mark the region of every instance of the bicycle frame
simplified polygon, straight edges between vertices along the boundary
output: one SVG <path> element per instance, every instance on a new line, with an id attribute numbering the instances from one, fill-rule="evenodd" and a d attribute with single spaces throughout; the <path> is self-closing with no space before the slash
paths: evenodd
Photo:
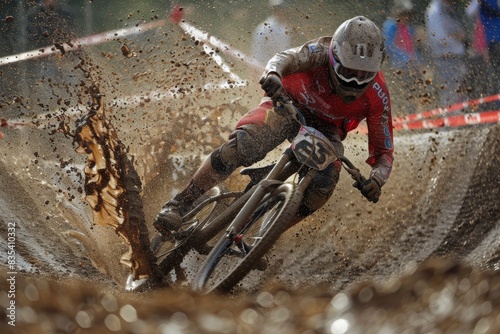
<path id="1" fill-rule="evenodd" d="M 270 187 L 276 187 L 283 183 L 286 179 L 298 171 L 300 167 L 297 163 L 290 148 L 288 148 L 264 179 L 258 180 L 254 175 L 261 174 L 260 170 L 269 168 L 269 166 L 258 168 L 244 168 L 240 174 L 249 175 L 251 179 L 243 192 L 229 193 L 225 193 L 209 198 L 201 203 L 184 217 L 184 221 L 192 218 L 205 206 L 215 201 L 231 197 L 236 198 L 229 207 L 212 220 L 203 230 L 199 230 L 188 238 L 190 240 L 182 240 L 180 245 L 171 250 L 172 254 L 167 254 L 158 264 L 158 269 L 165 273 L 169 272 L 179 266 L 186 254 L 192 249 L 201 254 L 207 253 L 207 242 L 213 239 L 222 231 L 227 227 L 226 234 L 231 228 L 231 222 L 238 221 L 242 221 L 242 216 L 248 216 L 252 213 L 251 209 L 260 202 L 269 191 Z M 309 173 L 299 183 L 303 192 L 312 179 L 313 174 Z"/>
<path id="2" fill-rule="evenodd" d="M 338 157 L 333 146 L 325 136 L 315 129 L 303 125 L 289 148 L 284 153 L 267 176 L 263 180 L 259 182 L 252 194 L 241 210 L 234 219 L 232 224 L 227 231 L 228 236 L 234 234 L 234 231 L 238 231 L 242 229 L 257 206 L 263 201 L 265 196 L 269 194 L 271 189 L 275 188 L 282 184 L 284 180 L 294 173 L 307 166 L 309 169 L 305 175 L 297 184 L 297 189 L 303 197 L 304 190 L 308 187 L 317 171 L 324 169 L 330 164 L 334 162 Z M 294 172 L 286 167 L 290 162 L 295 160 L 299 165 Z M 288 170 L 288 173 L 283 173 Z"/>
<path id="3" fill-rule="evenodd" d="M 297 171 L 300 167 L 291 163 L 292 157 L 289 152 L 285 152 L 279 160 L 274 166 L 265 178 L 259 181 L 254 178 L 250 180 L 245 190 L 234 202 L 208 225 L 193 241 L 195 250 L 198 246 L 195 241 L 197 239 L 209 240 L 213 238 L 233 221 L 245 215 L 251 214 L 251 212 L 248 213 L 241 209 L 260 203 L 269 187 L 276 187 Z M 248 168 L 241 171 L 242 174 L 251 175 L 261 168 Z M 310 183 L 310 178 L 307 178 L 307 184 Z M 304 189 L 308 186 L 304 183 Z"/>
<path id="4" fill-rule="evenodd" d="M 202 208 L 216 201 L 231 197 L 235 199 L 226 209 L 202 228 L 198 226 L 195 227 L 196 231 L 190 235 L 178 246 L 174 248 L 172 254 L 168 254 L 158 265 L 158 269 L 166 273 L 179 267 L 184 257 L 193 248 L 201 254 L 206 254 L 210 251 L 207 244 L 226 228 L 223 239 L 236 243 L 238 242 L 237 235 L 246 228 L 246 224 L 258 206 L 269 197 L 273 195 L 273 190 L 277 189 L 291 176 L 296 174 L 298 179 L 294 181 L 296 191 L 301 198 L 317 172 L 325 168 L 330 164 L 338 159 L 342 162 L 345 168 L 357 182 L 364 180 L 360 172 L 347 158 L 337 155 L 334 147 L 329 140 L 316 129 L 306 126 L 300 111 L 295 108 L 291 102 L 283 102 L 281 112 L 285 112 L 302 124 L 299 132 L 290 145 L 274 165 L 257 168 L 244 168 L 240 173 L 251 178 L 244 191 L 240 193 L 223 193 L 205 200 L 184 217 L 184 221 L 192 219 Z"/>

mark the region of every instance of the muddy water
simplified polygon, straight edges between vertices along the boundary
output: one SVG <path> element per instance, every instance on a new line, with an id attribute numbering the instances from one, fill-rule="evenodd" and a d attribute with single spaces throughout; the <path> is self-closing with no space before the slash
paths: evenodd
<path id="1" fill-rule="evenodd" d="M 498 125 L 459 129 L 397 134 L 394 171 L 379 203 L 370 205 L 352 186 L 349 177 L 344 173 L 332 199 L 321 211 L 287 232 L 268 256 L 269 267 L 264 276 L 249 276 L 232 296 L 198 296 L 181 287 L 140 293 L 125 292 L 123 286 L 130 269 L 119 262 L 128 247 L 111 226 L 96 225 L 90 206 L 83 197 L 85 155 L 76 152 L 71 134 L 78 119 L 87 113 L 90 99 L 87 88 L 98 82 L 117 135 L 127 148 L 142 182 L 145 220 L 149 223 L 163 202 L 180 188 L 203 157 L 227 135 L 231 126 L 230 122 L 248 107 L 247 99 L 258 96 L 251 88 L 236 88 L 229 91 L 207 91 L 201 86 L 182 86 L 179 79 L 206 72 L 202 79 L 217 82 L 225 78 L 188 38 L 179 38 L 173 59 L 194 60 L 194 68 L 175 61 L 166 69 L 171 73 L 141 75 L 154 56 L 145 54 L 119 63 L 131 71 L 117 71 L 109 57 L 94 54 L 64 59 L 71 68 L 85 60 L 75 76 L 81 75 L 82 85 L 64 85 L 46 81 L 35 87 L 29 100 L 4 107 L 9 117 L 28 119 L 30 125 L 2 129 L 4 137 L 0 142 L 0 201 L 2 278 L 0 282 L 1 332 L 75 332 L 242 333 L 413 333 L 497 333 L 500 327 L 500 283 L 498 279 L 500 239 L 499 217 L 500 183 L 500 130 Z M 346 142 L 346 153 L 365 173 L 366 143 L 362 134 L 353 134 Z M 15 248 L 9 248 L 9 227 L 15 225 Z M 12 300 L 15 304 L 16 328 L 10 327 Z M 15 267 L 9 268 L 9 249 L 15 249 Z M 137 100 L 123 98 L 133 91 L 141 97 Z M 46 97 L 47 86 L 55 97 Z M 160 94 L 173 94 L 168 100 Z M 170 89 L 156 91 L 157 86 Z M 140 92 L 129 87 L 142 87 Z"/>
<path id="2" fill-rule="evenodd" d="M 7 235 L 7 224 L 16 223 L 16 330 L 76 332 L 87 329 L 97 332 L 121 331 L 170 333 L 201 332 L 266 332 L 375 333 L 379 331 L 397 333 L 402 331 L 460 333 L 495 333 L 500 327 L 498 266 L 500 241 L 497 203 L 499 198 L 498 149 L 498 126 L 427 133 L 397 135 L 396 164 L 391 181 L 384 189 L 384 196 L 377 205 L 368 204 L 351 186 L 351 180 L 344 174 L 332 199 L 323 210 L 286 233 L 268 257 L 270 265 L 263 278 L 250 275 L 232 296 L 198 296 L 181 287 L 136 294 L 124 291 L 123 284 L 129 269 L 118 262 L 127 247 L 110 227 L 95 225 L 92 220 L 92 212 L 79 193 L 83 179 L 70 171 L 85 163 L 61 133 L 49 137 L 43 130 L 21 129 L 6 130 L 7 139 L 1 143 L 5 159 L 1 163 L 2 236 Z M 30 150 L 34 144 L 23 145 L 25 139 L 37 137 L 40 142 L 56 137 L 58 150 L 73 161 L 63 169 L 57 162 L 42 158 L 52 151 L 39 144 L 35 154 Z M 366 153 L 362 134 L 349 138 L 347 154 L 361 167 Z M 164 173 L 160 178 L 180 183 L 192 170 L 185 164 Z M 3 267 L 0 300 L 5 311 L 8 306 L 10 269 Z M 145 199 L 160 195 L 163 189 L 159 184 L 145 182 Z M 2 248 L 8 250 L 8 238 L 2 237 Z M 2 252 L 2 263 L 8 263 L 7 252 Z"/>

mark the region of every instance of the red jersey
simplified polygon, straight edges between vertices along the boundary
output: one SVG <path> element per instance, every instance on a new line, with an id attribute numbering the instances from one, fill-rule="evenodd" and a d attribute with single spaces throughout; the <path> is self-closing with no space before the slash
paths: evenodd
<path id="1" fill-rule="evenodd" d="M 281 77 L 285 90 L 301 108 L 340 129 L 342 140 L 346 137 L 347 133 L 355 129 L 362 120 L 366 120 L 368 131 L 368 144 L 369 156 L 366 162 L 372 166 L 371 176 L 376 175 L 382 183 L 386 182 L 392 170 L 393 158 L 393 142 L 392 119 L 390 97 L 383 75 L 379 72 L 375 79 L 371 82 L 364 93 L 352 102 L 346 103 L 332 88 L 329 82 L 329 47 L 332 37 L 322 37 L 310 41 L 299 47 L 283 51 L 275 55 L 267 64 L 264 76 L 272 72 L 277 74 Z"/>
<path id="2" fill-rule="evenodd" d="M 374 164 L 376 157 L 388 152 L 392 157 L 393 147 L 390 99 L 383 76 L 380 72 L 364 93 L 357 99 L 350 103 L 345 103 L 342 98 L 333 92 L 329 84 L 328 67 L 324 66 L 310 71 L 291 74 L 282 78 L 285 90 L 295 101 L 300 108 L 307 111 L 342 130 L 342 140 L 346 137 L 347 133 L 355 129 L 362 120 L 366 119 L 368 129 L 369 157 L 367 161 L 370 165 Z"/>

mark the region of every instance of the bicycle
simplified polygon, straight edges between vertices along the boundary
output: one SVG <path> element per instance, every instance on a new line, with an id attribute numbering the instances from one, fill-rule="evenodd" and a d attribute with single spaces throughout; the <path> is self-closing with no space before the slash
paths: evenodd
<path id="1" fill-rule="evenodd" d="M 293 220 L 302 201 L 304 191 L 310 183 L 316 173 L 338 159 L 354 180 L 361 185 L 367 180 L 360 172 L 346 157 L 338 155 L 334 147 L 326 137 L 317 130 L 307 126 L 301 113 L 289 98 L 283 95 L 278 102 L 275 111 L 293 118 L 302 125 L 297 135 L 275 164 L 262 167 L 241 169 L 240 174 L 249 176 L 250 180 L 242 192 L 227 192 L 218 187 L 213 188 L 183 219 L 183 226 L 180 231 L 167 237 L 163 236 L 157 232 L 151 242 L 152 251 L 157 254 L 162 244 L 168 240 L 172 245 L 158 264 L 159 271 L 166 273 L 175 270 L 177 278 L 187 279 L 180 269 L 180 265 L 187 253 L 193 249 L 207 256 L 190 285 L 196 291 L 211 292 L 209 291 L 230 292 L 252 269 L 265 270 L 267 264 L 262 258 L 271 248 L 282 234 L 294 224 Z M 212 240 L 219 240 L 212 248 L 209 244 Z"/>

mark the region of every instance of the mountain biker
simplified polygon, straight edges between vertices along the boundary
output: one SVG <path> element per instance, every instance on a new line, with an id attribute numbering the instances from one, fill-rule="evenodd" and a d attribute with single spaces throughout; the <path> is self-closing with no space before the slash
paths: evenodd
<path id="1" fill-rule="evenodd" d="M 389 93 L 380 69 L 385 55 L 384 41 L 380 29 L 370 20 L 362 16 L 357 16 L 346 21 L 339 26 L 332 37 L 320 37 L 299 47 L 280 52 L 270 59 L 260 80 L 261 87 L 266 93 L 259 106 L 251 110 L 239 120 L 228 141 L 212 152 L 195 173 L 186 188 L 165 204 L 155 219 L 152 225 L 166 237 L 180 228 L 182 216 L 187 212 L 194 201 L 211 188 L 226 178 L 240 166 L 249 166 L 263 159 L 266 154 L 286 140 L 292 140 L 301 126 L 287 117 L 274 112 L 274 106 L 281 93 L 286 92 L 303 113 L 308 125 L 316 128 L 330 139 L 340 156 L 344 151 L 342 140 L 366 118 L 368 129 L 368 144 L 369 156 L 366 162 L 372 167 L 370 176 L 364 184 L 354 184 L 369 201 L 376 202 L 392 170 L 393 156 L 392 119 Z M 307 189 L 297 217 L 297 222 L 322 207 L 331 196 L 339 178 L 342 163 L 338 160 L 317 174 Z"/>

